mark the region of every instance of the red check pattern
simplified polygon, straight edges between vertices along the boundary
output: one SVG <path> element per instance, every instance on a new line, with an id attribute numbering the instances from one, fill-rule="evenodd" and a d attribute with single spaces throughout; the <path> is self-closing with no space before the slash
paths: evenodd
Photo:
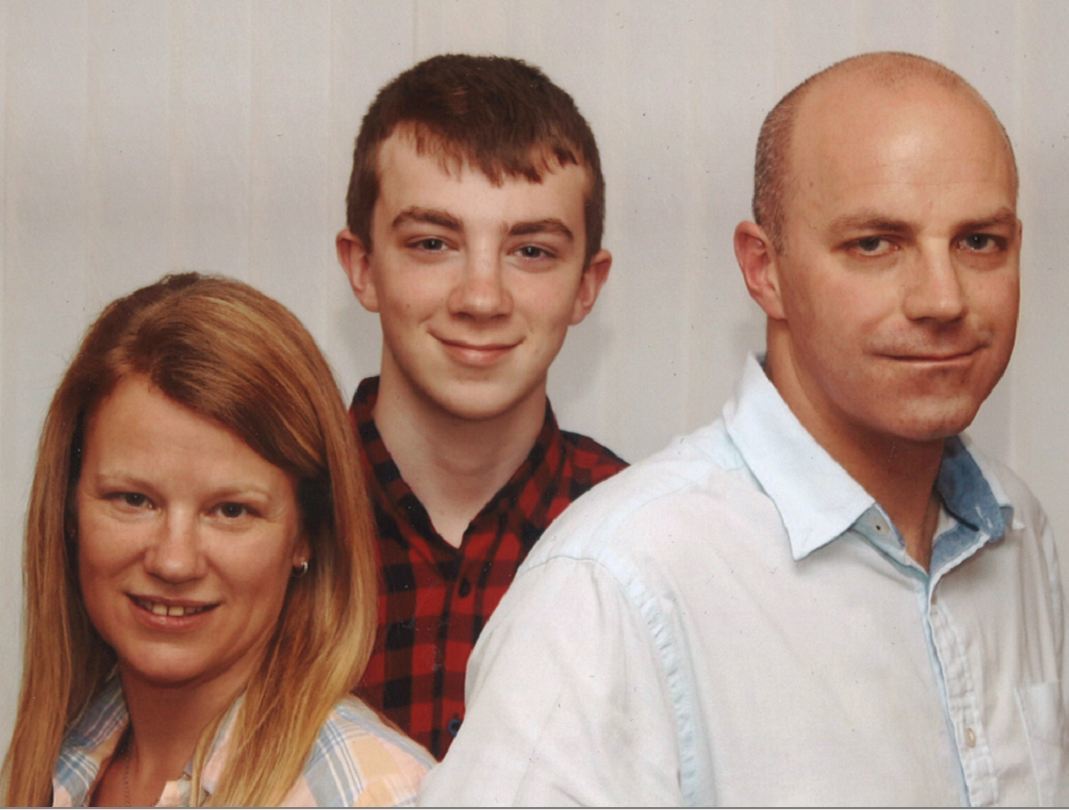
<path id="1" fill-rule="evenodd" d="M 378 551 L 380 575 L 379 624 L 375 648 L 357 693 L 441 760 L 459 729 L 464 713 L 464 679 L 467 661 L 480 632 L 512 580 L 520 563 L 551 521 L 584 492 L 626 466 L 615 454 L 585 436 L 560 431 L 547 401 L 545 423 L 527 459 L 469 525 L 458 550 L 437 534 L 422 504 L 402 478 L 371 417 L 378 394 L 378 378 L 368 378 L 359 385 L 350 412 L 357 429 L 379 536 Z"/>

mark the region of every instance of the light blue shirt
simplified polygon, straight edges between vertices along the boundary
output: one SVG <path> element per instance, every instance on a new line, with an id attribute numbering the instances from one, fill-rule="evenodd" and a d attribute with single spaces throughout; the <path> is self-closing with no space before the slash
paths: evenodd
<path id="1" fill-rule="evenodd" d="M 1066 666 L 1062 593 L 1052 535 L 1039 504 L 1011 471 L 982 457 L 964 438 L 949 440 L 936 484 L 942 507 L 929 573 L 913 563 L 883 509 L 806 433 L 753 358 L 749 358 L 735 399 L 725 406 L 722 418 L 596 488 L 562 515 L 535 547 L 482 635 L 468 666 L 466 721 L 447 758 L 425 780 L 421 801 L 433 804 L 1028 805 L 1069 799 L 1069 734 L 1062 681 Z"/>

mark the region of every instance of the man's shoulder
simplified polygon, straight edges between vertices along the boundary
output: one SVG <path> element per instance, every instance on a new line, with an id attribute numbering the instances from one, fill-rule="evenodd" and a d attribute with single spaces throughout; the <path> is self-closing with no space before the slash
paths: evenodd
<path id="1" fill-rule="evenodd" d="M 658 526 L 664 531 L 693 529 L 696 522 L 723 520 L 729 512 L 744 516 L 748 511 L 767 507 L 767 499 L 756 485 L 724 430 L 722 422 L 718 420 L 712 424 L 674 440 L 662 450 L 627 468 L 595 487 L 571 505 L 552 525 L 528 557 L 527 567 L 556 556 L 601 560 L 606 554 L 621 557 L 654 540 L 643 527 Z"/>

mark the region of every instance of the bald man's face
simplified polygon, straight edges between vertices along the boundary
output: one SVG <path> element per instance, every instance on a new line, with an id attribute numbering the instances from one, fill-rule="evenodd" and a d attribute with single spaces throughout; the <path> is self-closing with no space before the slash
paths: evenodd
<path id="1" fill-rule="evenodd" d="M 784 335 L 785 361 L 792 366 L 793 388 L 782 393 L 796 413 L 822 422 L 825 435 L 854 432 L 923 441 L 954 435 L 967 426 L 1004 371 L 1012 351 L 1017 320 L 1020 235 L 1012 163 L 998 125 L 975 99 L 922 80 L 889 89 L 854 76 L 814 89 L 799 108 L 790 151 L 790 181 L 785 202 L 785 250 L 777 259 L 783 317 L 775 325 Z"/>

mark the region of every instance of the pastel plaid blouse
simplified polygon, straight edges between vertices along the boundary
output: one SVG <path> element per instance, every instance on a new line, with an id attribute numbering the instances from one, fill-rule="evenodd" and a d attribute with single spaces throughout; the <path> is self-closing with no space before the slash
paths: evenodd
<path id="1" fill-rule="evenodd" d="M 370 494 L 374 505 L 379 541 L 377 550 L 380 574 L 379 625 L 374 651 L 357 693 L 441 759 L 459 730 L 464 712 L 464 685 L 467 660 L 482 629 L 510 583 L 520 563 L 553 519 L 583 493 L 627 465 L 613 453 L 585 436 L 561 431 L 547 402 L 543 427 L 526 460 L 469 525 L 458 549 L 437 533 L 423 505 L 404 481 L 371 417 L 378 395 L 378 377 L 361 381 L 350 409 L 357 430 Z"/>
<path id="2" fill-rule="evenodd" d="M 351 696 L 334 706 L 314 743 L 300 777 L 282 800 L 282 806 L 414 806 L 420 780 L 433 761 L 420 747 L 400 733 L 387 727 L 370 708 Z M 128 724 L 128 712 L 117 677 L 108 683 L 66 735 L 53 775 L 53 807 L 88 806 L 98 779 L 116 749 Z M 241 698 L 229 710 L 209 751 L 201 781 L 203 794 L 210 795 L 218 783 L 227 759 L 230 735 Z M 156 806 L 181 807 L 190 805 L 191 774 L 188 767 L 181 777 L 166 784 Z"/>

